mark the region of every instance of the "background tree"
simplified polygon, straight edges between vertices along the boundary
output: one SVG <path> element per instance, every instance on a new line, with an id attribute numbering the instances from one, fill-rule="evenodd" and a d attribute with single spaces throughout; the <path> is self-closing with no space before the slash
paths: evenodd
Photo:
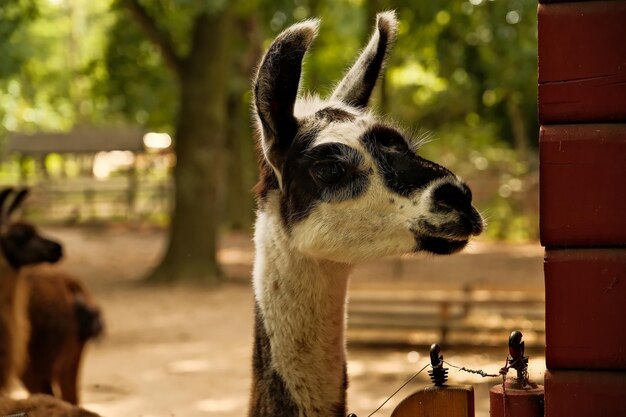
<path id="1" fill-rule="evenodd" d="M 372 100 L 380 111 L 413 130 L 417 137 L 428 131 L 431 141 L 420 152 L 447 165 L 474 183 L 480 207 L 488 207 L 490 226 L 486 232 L 497 238 L 527 238 L 536 236 L 536 228 L 526 202 L 532 200 L 536 169 L 534 158 L 536 122 L 536 3 L 531 0 L 445 0 L 417 4 L 411 0 L 206 0 L 194 2 L 183 0 L 0 0 L 0 51 L 6 59 L 0 60 L 0 123 L 4 131 L 68 130 L 78 123 L 102 125 L 130 123 L 152 130 L 171 132 L 174 137 L 177 162 L 174 172 L 175 192 L 168 248 L 161 264 L 150 278 L 155 281 L 186 279 L 218 281 L 222 275 L 215 256 L 217 230 L 249 230 L 254 211 L 250 189 L 256 179 L 256 168 L 249 117 L 249 81 L 263 49 L 275 35 L 292 23 L 316 15 L 324 20 L 312 53 L 306 61 L 302 87 L 327 95 L 369 33 L 376 10 L 396 8 L 400 21 L 399 35 L 386 74 Z"/>
<path id="2" fill-rule="evenodd" d="M 225 179 L 224 163 L 225 157 L 226 117 L 229 71 L 229 45 L 231 25 L 231 15 L 230 2 L 204 2 L 186 10 L 176 9 L 176 2 L 167 3 L 163 2 L 152 3 L 153 9 L 149 9 L 137 0 L 121 0 L 120 4 L 124 6 L 149 40 L 157 46 L 178 88 L 177 110 L 174 133 L 175 149 L 177 161 L 173 175 L 175 188 L 174 195 L 175 208 L 172 213 L 168 244 L 164 258 L 148 279 L 152 281 L 170 281 L 188 279 L 209 282 L 217 282 L 222 279 L 222 273 L 216 258 L 217 248 L 217 233 L 221 218 L 222 190 Z M 176 30 L 171 30 L 166 26 L 176 24 Z"/>
<path id="3" fill-rule="evenodd" d="M 23 27 L 37 18 L 39 11 L 35 0 L 0 0 L 0 7 L 2 11 L 0 22 L 0 52 L 4 58 L 0 62 L 0 76 L 3 80 L 19 71 L 20 66 L 24 64 L 26 58 L 26 54 L 24 50 L 19 48 L 17 44 L 20 40 L 16 35 Z"/>

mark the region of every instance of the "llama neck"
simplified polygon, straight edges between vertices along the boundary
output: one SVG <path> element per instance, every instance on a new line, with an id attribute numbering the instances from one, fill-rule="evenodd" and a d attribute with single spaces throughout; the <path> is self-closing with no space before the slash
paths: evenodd
<path id="1" fill-rule="evenodd" d="M 6 393 L 11 378 L 22 365 L 25 353 L 20 351 L 22 347 L 22 338 L 19 329 L 23 323 L 20 313 L 26 314 L 24 300 L 25 292 L 23 287 L 18 279 L 18 272 L 13 269 L 7 262 L 5 258 L 0 253 L 0 394 Z"/>
<path id="2" fill-rule="evenodd" d="M 280 416 L 285 417 L 345 416 L 346 365 L 344 332 L 345 326 L 345 305 L 348 276 L 351 270 L 349 265 L 317 260 L 303 255 L 290 246 L 288 237 L 278 217 L 267 213 L 260 213 L 257 220 L 255 237 L 256 255 L 253 276 L 256 306 L 255 341 L 253 364 L 253 391 L 250 415 L 254 417 Z"/>

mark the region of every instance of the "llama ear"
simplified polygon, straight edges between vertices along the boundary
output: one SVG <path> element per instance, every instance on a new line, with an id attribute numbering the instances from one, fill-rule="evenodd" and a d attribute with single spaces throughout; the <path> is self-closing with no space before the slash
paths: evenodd
<path id="1" fill-rule="evenodd" d="M 0 225 L 4 224 L 7 219 L 6 210 L 5 212 L 4 207 L 6 200 L 13 191 L 13 187 L 7 187 L 9 188 L 5 188 L 0 191 Z"/>
<path id="2" fill-rule="evenodd" d="M 28 195 L 29 193 L 29 189 L 25 188 L 20 190 L 14 198 L 6 213 L 7 213 L 7 216 L 11 216 L 11 215 L 22 203 Z"/>
<path id="3" fill-rule="evenodd" d="M 264 154 L 271 164 L 279 169 L 285 154 L 296 134 L 298 128 L 297 121 L 294 115 L 294 106 L 297 95 L 302 68 L 302 61 L 305 53 L 316 36 L 319 20 L 308 20 L 291 26 L 281 33 L 270 46 L 262 61 L 257 73 L 254 84 L 255 110 L 260 120 L 263 131 L 262 147 Z"/>
<path id="4" fill-rule="evenodd" d="M 8 187 L 1 190 L 0 191 L 0 211 L 4 211 L 3 210 L 7 197 L 15 190 L 11 187 Z"/>
<path id="5" fill-rule="evenodd" d="M 365 108 L 368 102 L 384 63 L 385 58 L 395 37 L 398 23 L 396 17 L 395 11 L 388 11 L 377 14 L 377 18 L 376 27 L 367 45 L 357 60 L 335 89 L 332 95 L 331 99 L 335 99 L 358 108 Z"/>

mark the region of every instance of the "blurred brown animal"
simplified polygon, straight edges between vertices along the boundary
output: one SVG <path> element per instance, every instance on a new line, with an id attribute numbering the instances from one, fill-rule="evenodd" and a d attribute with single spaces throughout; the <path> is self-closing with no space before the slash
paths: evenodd
<path id="1" fill-rule="evenodd" d="M 12 188 L 0 190 L 0 394 L 7 392 L 11 378 L 20 374 L 25 363 L 26 343 L 28 339 L 29 327 L 26 314 L 28 291 L 24 280 L 19 277 L 19 272 L 22 267 L 46 262 L 55 263 L 62 257 L 62 247 L 58 243 L 40 236 L 36 229 L 31 225 L 24 223 L 10 221 L 10 216 L 21 203 L 27 195 L 27 190 L 22 190 L 16 194 L 8 209 L 4 210 L 6 200 L 13 192 Z"/>
<path id="2" fill-rule="evenodd" d="M 27 280 L 20 275 L 20 270 L 26 266 L 39 264 L 44 262 L 55 263 L 62 257 L 62 247 L 58 243 L 42 237 L 32 225 L 21 222 L 11 222 L 10 217 L 28 194 L 28 190 L 22 190 L 16 194 L 8 209 L 4 209 L 7 198 L 14 192 L 12 188 L 0 190 L 0 415 L 24 414 L 33 417 L 98 417 L 98 415 L 47 395 L 33 395 L 26 399 L 16 400 L 6 397 L 11 379 L 21 373 L 26 360 L 27 342 L 29 336 L 28 309 L 27 303 L 29 298 Z"/>
<path id="3" fill-rule="evenodd" d="M 27 389 L 32 393 L 56 394 L 68 403 L 79 404 L 78 386 L 82 354 L 88 341 L 97 337 L 103 332 L 103 322 L 100 309 L 89 292 L 79 280 L 66 272 L 50 266 L 37 266 L 22 270 L 23 278 L 28 280 L 30 284 L 29 306 L 28 313 L 31 329 L 26 366 L 21 376 L 22 381 Z"/>
<path id="4" fill-rule="evenodd" d="M 19 415 L 30 417 L 100 417 L 99 415 L 81 408 L 62 401 L 62 400 L 43 394 L 36 394 L 24 399 L 18 400 L 7 398 L 0 398 L 0 416 Z"/>

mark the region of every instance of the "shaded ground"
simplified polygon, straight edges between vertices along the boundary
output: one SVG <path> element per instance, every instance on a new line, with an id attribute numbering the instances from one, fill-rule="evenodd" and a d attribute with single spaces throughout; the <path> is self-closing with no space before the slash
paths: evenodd
<path id="1" fill-rule="evenodd" d="M 85 406 L 106 416 L 169 416 L 192 417 L 211 416 L 232 417 L 246 415 L 249 384 L 252 336 L 252 295 L 248 280 L 253 249 L 247 236 L 231 236 L 224 242 L 220 256 L 233 280 L 228 284 L 213 290 L 189 286 L 150 288 L 137 285 L 137 281 L 155 265 L 164 247 L 164 233 L 152 230 L 50 228 L 45 232 L 65 242 L 67 256 L 62 266 L 83 278 L 102 304 L 107 320 L 107 336 L 89 349 L 83 373 L 82 395 Z M 359 267 L 353 277 L 352 286 L 381 285 L 404 287 L 408 285 L 443 288 L 454 288 L 464 284 L 499 289 L 525 288 L 530 291 L 542 291 L 542 249 L 537 245 L 496 245 L 477 242 L 463 254 L 446 258 L 420 257 L 378 261 Z M 414 352 L 409 349 L 367 349 L 360 346 L 349 350 L 349 409 L 360 417 L 366 417 L 391 393 L 428 361 L 426 347 Z M 495 373 L 503 364 L 506 352 L 504 333 L 502 349 L 447 350 L 445 359 L 451 363 Z M 477 395 L 477 416 L 488 416 L 488 388 L 498 380 L 486 381 L 477 376 L 451 370 L 451 382 L 474 383 Z M 424 372 L 376 415 L 388 416 L 393 406 L 418 387 L 429 383 Z M 531 375 L 539 381 L 544 367 L 542 352 L 531 353 Z"/>

